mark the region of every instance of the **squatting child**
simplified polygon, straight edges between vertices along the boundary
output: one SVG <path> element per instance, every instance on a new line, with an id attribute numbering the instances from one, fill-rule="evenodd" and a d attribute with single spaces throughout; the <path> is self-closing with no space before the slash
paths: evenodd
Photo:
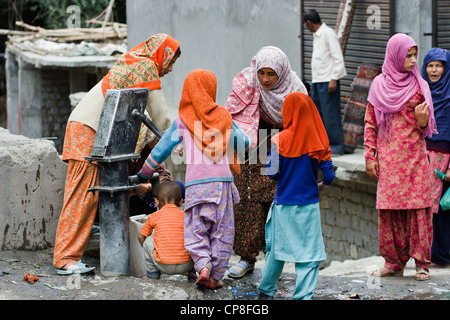
<path id="1" fill-rule="evenodd" d="M 179 208 L 182 204 L 182 190 L 179 184 L 169 180 L 160 184 L 157 191 L 156 204 L 159 210 L 151 214 L 141 229 L 138 236 L 139 241 L 143 247 L 147 270 L 145 278 L 159 278 L 161 273 L 172 274 L 181 274 L 190 272 L 193 268 L 194 263 L 184 246 L 184 212 Z"/>

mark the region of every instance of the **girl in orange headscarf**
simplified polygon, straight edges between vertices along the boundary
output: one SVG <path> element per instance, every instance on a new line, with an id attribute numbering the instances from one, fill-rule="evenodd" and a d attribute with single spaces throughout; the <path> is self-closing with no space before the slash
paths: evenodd
<path id="1" fill-rule="evenodd" d="M 92 150 L 105 95 L 107 89 L 148 88 L 150 91 L 146 107 L 147 114 L 162 131 L 166 130 L 171 122 L 161 89 L 160 78 L 172 71 L 173 65 L 181 53 L 180 48 L 180 43 L 166 34 L 156 34 L 132 49 L 119 59 L 104 78 L 88 92 L 72 112 L 68 120 L 64 142 L 63 160 L 68 163 L 68 169 L 65 186 L 63 207 L 59 220 L 56 233 L 53 264 L 59 274 L 85 273 L 95 269 L 80 261 L 87 245 L 94 222 L 99 197 L 98 193 L 88 192 L 88 188 L 98 185 L 97 164 L 88 162 L 85 157 L 90 155 Z"/>
<path id="2" fill-rule="evenodd" d="M 179 115 L 152 151 L 138 175 L 146 179 L 150 179 L 160 163 L 170 156 L 174 148 L 180 143 L 184 145 L 186 159 L 185 198 L 184 242 L 185 247 L 193 259 L 195 268 L 199 275 L 196 281 L 196 285 L 214 289 L 223 286 L 222 278 L 227 268 L 229 259 L 232 255 L 234 235 L 234 214 L 233 205 L 240 200 L 238 192 L 233 182 L 234 174 L 239 174 L 239 164 L 235 162 L 235 150 L 229 142 L 236 142 L 248 146 L 250 142 L 245 133 L 236 126 L 227 110 L 216 103 L 217 79 L 211 71 L 198 69 L 188 73 L 184 83 L 179 109 Z"/>
<path id="3" fill-rule="evenodd" d="M 324 186 L 331 184 L 334 178 L 333 166 L 328 138 L 320 116 L 315 105 L 307 95 L 299 92 L 295 92 L 288 95 L 285 100 L 281 111 L 284 130 L 272 138 L 272 145 L 267 172 L 269 177 L 277 182 L 276 194 L 269 212 L 266 224 L 266 261 L 262 271 L 262 277 L 259 289 L 261 298 L 271 298 L 277 291 L 277 282 L 282 272 L 285 261 L 294 262 L 297 275 L 296 288 L 292 299 L 311 299 L 318 280 L 319 264 L 326 259 L 322 236 L 320 219 L 319 196 Z M 318 169 L 323 171 L 323 181 L 318 183 Z"/>

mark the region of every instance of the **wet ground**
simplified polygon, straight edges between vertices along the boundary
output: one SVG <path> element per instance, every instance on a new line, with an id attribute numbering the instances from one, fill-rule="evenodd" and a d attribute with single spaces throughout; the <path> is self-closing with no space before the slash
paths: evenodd
<path id="1" fill-rule="evenodd" d="M 400 316 L 415 316 L 425 310 L 428 316 L 437 312 L 441 314 L 448 311 L 450 296 L 450 269 L 430 269 L 431 280 L 421 282 L 414 280 L 414 266 L 410 266 L 405 272 L 405 276 L 400 278 L 372 278 L 366 273 L 371 267 L 382 265 L 382 259 L 377 257 L 341 262 L 332 262 L 330 266 L 321 270 L 313 301 L 304 303 L 292 300 L 292 293 L 295 288 L 295 275 L 292 264 L 287 264 L 278 284 L 278 291 L 273 301 L 258 300 L 257 289 L 261 276 L 261 269 L 264 262 L 262 257 L 258 260 L 254 272 L 238 280 L 225 277 L 224 287 L 216 290 L 200 289 L 185 275 L 168 276 L 163 274 L 160 280 L 149 280 L 131 276 L 116 276 L 108 277 L 101 275 L 98 256 L 86 256 L 82 260 L 96 267 L 97 271 L 90 274 L 65 276 L 58 275 L 52 265 L 52 249 L 37 251 L 0 251 L 0 306 L 2 310 L 11 311 L 21 315 L 39 316 L 60 310 L 67 316 L 105 318 L 105 316 L 146 316 L 150 314 L 161 315 L 162 311 L 167 319 L 182 319 L 188 316 L 192 318 L 270 318 L 289 317 L 297 313 L 305 315 L 315 312 L 323 316 L 345 317 L 385 315 L 388 310 L 391 316 L 396 313 Z M 39 278 L 33 284 L 23 279 L 28 275 Z M 233 256 L 230 265 L 238 261 L 238 256 Z"/>
<path id="2" fill-rule="evenodd" d="M 147 280 L 130 276 L 104 277 L 99 271 L 99 257 L 94 255 L 85 256 L 84 261 L 96 267 L 98 271 L 85 275 L 60 276 L 52 266 L 52 249 L 37 251 L 0 251 L 0 300 L 180 300 L 207 300 L 248 301 L 257 299 L 257 288 L 261 275 L 261 269 L 264 262 L 261 256 L 253 273 L 237 280 L 226 277 L 224 280 L 225 286 L 217 290 L 198 289 L 193 280 L 188 280 L 186 275 L 163 276 L 158 280 Z M 382 265 L 383 260 L 378 256 L 363 259 L 340 262 L 332 262 L 330 266 L 321 270 L 314 300 L 423 300 L 446 301 L 450 300 L 450 268 L 442 269 L 430 269 L 431 280 L 426 281 L 415 281 L 414 276 L 414 264 L 408 263 L 404 276 L 383 278 L 369 276 L 368 270 Z M 274 300 L 292 300 L 292 293 L 295 287 L 295 276 L 293 264 L 287 264 L 278 284 L 278 291 Z M 39 279 L 33 283 L 22 280 L 28 274 Z M 238 257 L 233 256 L 229 265 L 238 262 Z"/>

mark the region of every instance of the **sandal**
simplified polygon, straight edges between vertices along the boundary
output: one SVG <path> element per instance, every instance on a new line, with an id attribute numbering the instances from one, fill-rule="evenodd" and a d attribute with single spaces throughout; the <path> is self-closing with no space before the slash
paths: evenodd
<path id="1" fill-rule="evenodd" d="M 384 267 L 380 269 L 371 273 L 372 276 L 383 277 L 393 276 L 396 277 L 402 277 L 404 272 L 403 269 L 397 270 L 390 269 L 386 267 Z M 384 269 L 389 271 L 384 273 L 382 272 Z"/>
<path id="2" fill-rule="evenodd" d="M 250 264 L 243 260 L 241 260 L 234 266 L 228 271 L 228 276 L 235 279 L 242 278 L 245 274 L 253 272 L 254 268 L 254 264 Z"/>
<path id="3" fill-rule="evenodd" d="M 430 270 L 419 267 L 415 269 L 417 270 L 416 271 L 415 280 L 420 281 L 425 281 L 430 279 L 429 272 L 429 271 Z"/>
<path id="4" fill-rule="evenodd" d="M 200 287 L 208 287 L 209 285 L 210 272 L 209 271 L 207 268 L 203 268 L 198 276 L 196 280 L 196 285 Z"/>
<path id="5" fill-rule="evenodd" d="M 67 267 L 67 269 L 58 269 L 57 272 L 58 274 L 63 275 L 78 274 L 87 273 L 93 271 L 95 268 L 96 267 L 92 267 L 87 264 L 84 263 L 80 261 L 77 264 Z"/>

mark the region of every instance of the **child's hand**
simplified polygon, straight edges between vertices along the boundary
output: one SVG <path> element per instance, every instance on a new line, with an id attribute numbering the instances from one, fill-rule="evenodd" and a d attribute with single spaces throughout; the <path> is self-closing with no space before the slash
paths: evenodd
<path id="1" fill-rule="evenodd" d="M 144 242 L 146 238 L 146 237 L 140 234 L 138 236 L 139 243 L 141 244 L 142 247 Z"/>
<path id="2" fill-rule="evenodd" d="M 151 191 L 151 184 L 149 183 L 145 184 L 140 184 L 139 183 L 138 188 L 135 189 L 135 193 L 140 197 L 147 193 Z"/>
<path id="3" fill-rule="evenodd" d="M 419 126 L 419 127 L 423 129 L 427 127 L 428 123 L 429 113 L 429 106 L 427 102 L 425 102 L 415 107 L 415 114 L 417 122 Z"/>
<path id="4" fill-rule="evenodd" d="M 323 191 L 326 187 L 323 183 L 324 182 L 320 182 L 318 185 L 319 195 L 319 200 L 321 196 L 321 195 Z"/>
<path id="5" fill-rule="evenodd" d="M 173 153 L 178 154 L 178 156 L 182 157 L 184 153 L 184 148 L 182 144 L 179 144 L 173 151 Z"/>

